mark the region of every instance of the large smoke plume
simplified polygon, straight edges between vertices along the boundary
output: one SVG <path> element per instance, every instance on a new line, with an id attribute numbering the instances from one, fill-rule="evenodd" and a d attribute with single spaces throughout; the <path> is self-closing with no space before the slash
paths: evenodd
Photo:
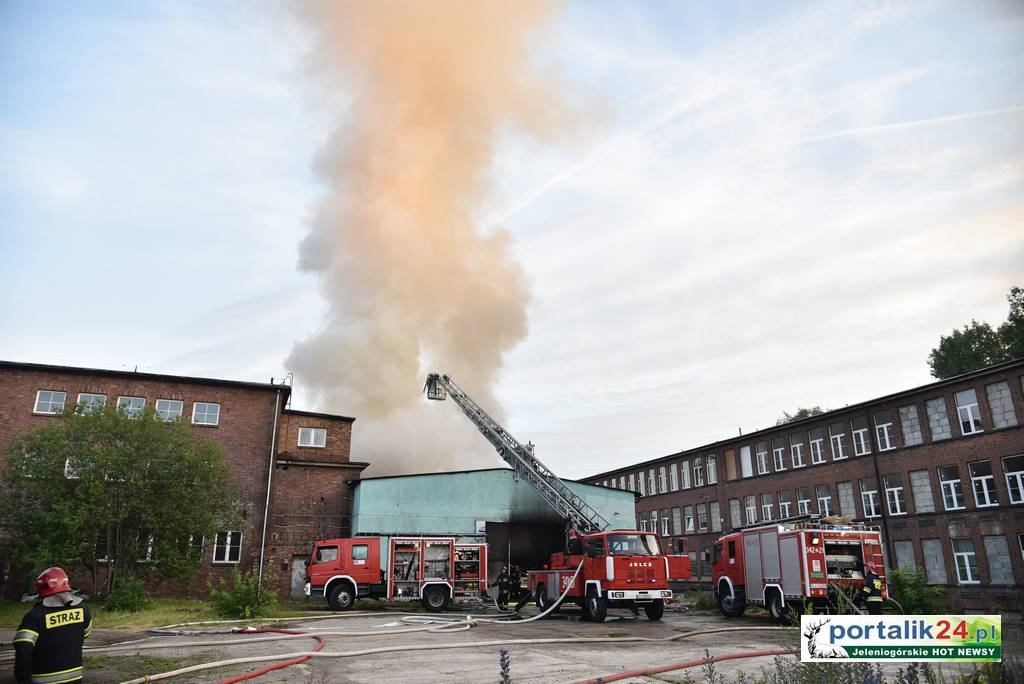
<path id="1" fill-rule="evenodd" d="M 450 373 L 488 409 L 496 409 L 492 391 L 505 352 L 526 337 L 529 293 L 521 267 L 510 257 L 509 236 L 503 229 L 482 232 L 478 224 L 488 196 L 490 167 L 496 139 L 508 129 L 546 136 L 565 122 L 552 79 L 539 74 L 528 53 L 535 31 L 552 15 L 552 3 L 543 0 L 343 1 L 300 3 L 300 14 L 315 36 L 314 67 L 323 82 L 353 98 L 319 157 L 316 171 L 328 187 L 300 250 L 300 267 L 319 275 L 329 310 L 321 330 L 295 347 L 286 362 L 322 409 L 358 416 L 354 457 L 371 461 L 374 473 L 491 466 L 494 460 L 479 460 L 488 447 L 454 406 L 423 405 L 419 394 L 427 368 Z"/>

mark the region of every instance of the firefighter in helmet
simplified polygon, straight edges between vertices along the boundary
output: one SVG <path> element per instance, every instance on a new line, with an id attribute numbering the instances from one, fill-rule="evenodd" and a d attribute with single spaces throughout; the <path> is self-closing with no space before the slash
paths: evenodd
<path id="1" fill-rule="evenodd" d="M 868 613 L 872 615 L 881 615 L 883 602 L 881 577 L 875 571 L 874 566 L 869 563 L 864 563 L 864 586 L 862 590 L 867 606 Z"/>
<path id="2" fill-rule="evenodd" d="M 511 582 L 510 573 L 508 565 L 503 565 L 494 585 L 497 585 L 499 592 L 497 602 L 499 609 L 505 610 L 507 607 Z"/>
<path id="3" fill-rule="evenodd" d="M 72 594 L 67 574 L 60 567 L 52 567 L 43 571 L 36 580 L 35 584 L 40 600 L 22 619 L 13 641 L 16 650 L 15 673 L 17 684 L 39 684 L 80 682 L 83 676 L 82 657 L 83 640 L 90 635 L 92 625 L 89 609 L 80 598 Z"/>

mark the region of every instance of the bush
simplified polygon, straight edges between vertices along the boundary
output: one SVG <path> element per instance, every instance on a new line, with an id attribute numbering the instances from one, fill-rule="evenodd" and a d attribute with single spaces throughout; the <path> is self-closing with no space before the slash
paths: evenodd
<path id="1" fill-rule="evenodd" d="M 277 603 L 276 576 L 269 572 L 264 573 L 261 588 L 258 573 L 251 571 L 242 574 L 237 567 L 232 572 L 230 586 L 222 578 L 215 589 L 212 581 L 208 581 L 211 600 L 218 615 L 227 618 L 249 619 L 265 615 Z"/>
<path id="2" fill-rule="evenodd" d="M 890 572 L 887 577 L 889 595 L 900 604 L 905 614 L 944 614 L 951 611 L 950 607 L 943 601 L 945 595 L 944 588 L 928 585 L 925 574 L 919 569 L 911 571 L 896 569 Z"/>
<path id="3" fill-rule="evenodd" d="M 104 604 L 108 610 L 113 611 L 134 613 L 145 607 L 149 601 L 146 593 L 144 581 L 137 577 L 129 575 L 118 580 L 106 598 Z"/>
<path id="4" fill-rule="evenodd" d="M 709 591 L 696 591 L 693 595 L 693 608 L 699 610 L 711 610 L 717 608 L 713 593 Z"/>

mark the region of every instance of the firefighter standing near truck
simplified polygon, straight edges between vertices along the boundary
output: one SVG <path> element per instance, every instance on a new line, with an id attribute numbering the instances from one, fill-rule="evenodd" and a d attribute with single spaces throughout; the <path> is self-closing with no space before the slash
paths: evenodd
<path id="1" fill-rule="evenodd" d="M 864 566 L 864 577 L 865 583 L 863 589 L 869 615 L 881 615 L 883 602 L 881 577 L 875 571 L 873 565 L 865 563 Z"/>
<path id="2" fill-rule="evenodd" d="M 18 684 L 50 684 L 80 682 L 83 678 L 82 655 L 83 642 L 90 634 L 92 625 L 89 609 L 80 598 L 72 594 L 68 576 L 61 568 L 51 567 L 41 573 L 35 583 L 40 600 L 22 619 L 13 641 L 16 650 L 15 675 Z"/>
<path id="3" fill-rule="evenodd" d="M 508 565 L 503 565 L 495 583 L 493 586 L 497 585 L 499 592 L 497 600 L 498 609 L 506 610 L 508 600 L 511 581 L 510 577 L 510 573 Z"/>

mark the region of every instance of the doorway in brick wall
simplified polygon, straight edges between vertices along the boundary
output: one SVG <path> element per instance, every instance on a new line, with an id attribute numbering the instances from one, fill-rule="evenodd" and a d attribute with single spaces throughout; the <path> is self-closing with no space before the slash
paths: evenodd
<path id="1" fill-rule="evenodd" d="M 293 556 L 291 567 L 291 579 L 289 597 L 292 599 L 302 599 L 304 596 L 305 576 L 307 556 Z"/>

